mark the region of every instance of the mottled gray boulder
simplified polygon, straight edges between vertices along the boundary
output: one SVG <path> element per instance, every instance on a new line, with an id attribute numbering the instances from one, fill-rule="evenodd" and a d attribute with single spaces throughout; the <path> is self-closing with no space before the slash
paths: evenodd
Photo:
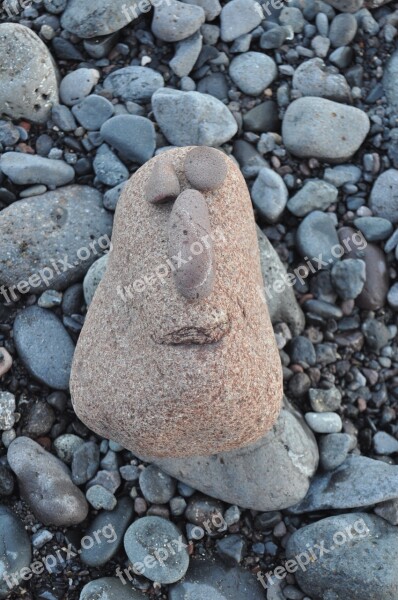
<path id="1" fill-rule="evenodd" d="M 115 97 L 121 98 L 125 102 L 129 101 L 138 102 L 148 102 L 156 91 L 164 86 L 164 80 L 161 74 L 151 68 L 138 66 L 129 66 L 114 71 L 107 76 L 104 81 L 104 88 L 111 91 Z"/>
<path id="2" fill-rule="evenodd" d="M 289 509 L 291 513 L 298 514 L 323 510 L 337 510 L 371 506 L 397 497 L 398 481 L 398 467 L 362 456 L 353 455 L 348 457 L 342 465 L 333 471 L 316 475 L 312 482 L 307 495 L 302 501 Z"/>
<path id="3" fill-rule="evenodd" d="M 8 448 L 7 458 L 10 466 L 18 478 L 21 494 L 29 505 L 37 518 L 45 525 L 68 526 L 79 524 L 87 517 L 88 507 L 84 494 L 72 483 L 69 470 L 65 464 L 34 441 L 24 436 L 15 439 Z"/>
<path id="4" fill-rule="evenodd" d="M 233 115 L 225 105 L 215 97 L 197 92 L 183 92 L 168 88 L 158 90 L 152 97 L 152 104 L 156 120 L 169 142 L 177 146 L 203 145 L 212 146 L 219 146 L 229 140 L 236 134 L 238 127 Z"/>
<path id="5" fill-rule="evenodd" d="M 109 246 L 109 240 L 112 229 L 112 216 L 102 207 L 102 196 L 98 191 L 86 186 L 73 185 L 24 200 L 16 201 L 0 212 L 0 237 L 2 241 L 2 260 L 0 260 L 0 284 L 7 286 L 12 298 L 12 290 L 17 290 L 21 293 L 33 292 L 38 293 L 48 288 L 62 290 L 81 278 L 87 271 L 90 266 Z"/>
<path id="6" fill-rule="evenodd" d="M 38 36 L 30 28 L 14 23 L 2 23 L 0 27 L 0 54 L 1 58 L 0 75 L 0 114 L 4 114 L 16 120 L 23 118 L 36 123 L 44 123 L 49 116 L 52 106 L 58 103 L 58 84 L 55 64 L 46 46 Z"/>
<path id="7" fill-rule="evenodd" d="M 181 481 L 210 496 L 241 507 L 264 511 L 279 510 L 290 506 L 305 495 L 311 478 L 316 470 L 318 463 L 318 449 L 314 436 L 305 424 L 301 415 L 286 402 L 273 429 L 256 443 L 240 449 L 207 457 L 200 457 L 184 459 L 156 459 L 156 463 L 160 468 Z"/>
<path id="8" fill-rule="evenodd" d="M 280 288 L 280 282 L 286 281 L 287 272 L 277 253 L 268 239 L 258 226 L 257 228 L 257 236 L 259 245 L 261 266 L 264 283 L 264 288 L 261 292 L 267 304 L 271 320 L 273 324 L 280 322 L 286 322 L 294 336 L 299 335 L 303 330 L 305 326 L 305 319 L 304 314 L 296 299 L 292 286 L 285 286 L 281 293 Z"/>
<path id="9" fill-rule="evenodd" d="M 93 2 L 90 0 L 69 0 L 67 7 L 61 18 L 61 24 L 64 29 L 84 39 L 99 36 L 104 36 L 119 30 L 124 27 L 136 18 L 141 13 L 138 9 L 138 2 L 134 0 L 127 2 L 124 0 L 97 0 Z"/>
<path id="10" fill-rule="evenodd" d="M 314 600 L 367 600 L 375 598 L 379 600 L 395 600 L 398 596 L 398 538 L 396 528 L 379 517 L 365 513 L 356 512 L 327 518 L 297 530 L 289 539 L 286 551 L 287 559 L 301 559 L 303 568 L 298 567 L 294 575 L 301 588 Z M 317 559 L 311 559 L 305 548 L 314 549 Z M 322 539 L 322 554 L 320 543 Z"/>
<path id="11" fill-rule="evenodd" d="M 288 108 L 283 121 L 282 130 L 283 142 L 290 153 L 303 158 L 311 157 L 337 164 L 346 161 L 352 157 L 364 141 L 370 129 L 370 121 L 365 112 L 359 109 L 322 98 L 304 97 L 294 101 Z"/>
<path id="12" fill-rule="evenodd" d="M 326 66 L 323 60 L 319 58 L 316 58 L 303 62 L 296 70 L 293 77 L 293 87 L 299 90 L 303 96 L 312 96 L 325 98 L 341 102 L 351 101 L 351 93 L 350 88 L 344 76 L 340 74 L 336 73 L 336 69 Z"/>
<path id="13" fill-rule="evenodd" d="M 26 368 L 34 378 L 54 389 L 68 390 L 71 367 L 75 346 L 63 324 L 53 312 L 34 305 L 26 308 L 17 315 L 14 324 L 14 341 L 19 357 Z"/>
<path id="14" fill-rule="evenodd" d="M 65 162 L 61 160 L 54 160 L 35 155 L 25 154 L 18 152 L 7 152 L 2 155 L 0 162 L 0 170 L 14 183 L 20 185 L 25 185 L 44 184 L 51 188 L 62 186 L 72 182 L 75 176 L 75 172 L 73 168 Z"/>
<path id="15" fill-rule="evenodd" d="M 240 567 L 228 568 L 221 561 L 206 559 L 204 560 L 196 559 L 191 561 L 190 567 L 183 581 L 172 586 L 169 592 L 169 600 L 264 600 L 264 591 L 260 583 L 257 581 L 255 576 Z"/>

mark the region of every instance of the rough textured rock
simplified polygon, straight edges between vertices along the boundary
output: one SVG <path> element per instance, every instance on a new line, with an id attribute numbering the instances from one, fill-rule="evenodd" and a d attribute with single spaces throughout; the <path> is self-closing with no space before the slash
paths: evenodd
<path id="1" fill-rule="evenodd" d="M 337 510 L 368 506 L 396 498 L 398 481 L 398 468 L 366 457 L 353 455 L 348 457 L 344 463 L 334 471 L 316 475 L 304 500 L 289 510 L 295 514 L 325 510 Z"/>
<path id="2" fill-rule="evenodd" d="M 98 0 L 94 3 L 90 0 L 69 0 L 67 7 L 62 16 L 61 20 L 61 24 L 64 29 L 71 32 L 84 39 L 99 36 L 104 36 L 119 30 L 135 19 L 141 13 L 138 9 L 138 2 L 131 0 L 127 3 L 123 0 L 113 0 L 110 2 L 107 0 Z"/>
<path id="3" fill-rule="evenodd" d="M 152 105 L 157 122 L 170 143 L 177 146 L 194 145 L 218 146 L 229 140 L 236 134 L 238 127 L 233 115 L 225 105 L 215 97 L 197 92 L 183 92 L 168 88 L 163 90 L 159 90 L 152 96 Z"/>
<path id="4" fill-rule="evenodd" d="M 167 233 L 172 206 L 167 204 L 159 206 L 148 203 L 144 193 L 153 168 L 161 160 L 172 160 L 183 191 L 190 187 L 184 175 L 184 162 L 190 147 L 161 154 L 142 167 L 127 184 L 118 203 L 108 268 L 89 310 L 75 355 L 71 386 L 75 411 L 90 428 L 138 453 L 156 456 L 193 456 L 228 450 L 249 444 L 264 435 L 276 420 L 282 395 L 280 363 L 267 310 L 258 291 L 262 284 L 256 233 L 250 199 L 244 180 L 235 164 L 226 158 L 229 173 L 223 186 L 214 192 L 203 193 L 208 205 L 214 248 L 216 273 L 213 293 L 199 301 L 189 301 L 178 292 L 171 269 Z M 104 319 L 111 325 L 103 328 Z"/>
<path id="5" fill-rule="evenodd" d="M 280 282 L 286 280 L 287 274 L 286 270 L 277 253 L 267 238 L 258 226 L 257 228 L 257 235 L 260 251 L 260 259 L 264 285 L 264 290 L 261 290 L 264 299 L 267 303 L 271 320 L 273 324 L 280 322 L 286 322 L 294 336 L 299 335 L 303 330 L 305 326 L 305 319 L 304 314 L 295 297 L 294 292 L 291 286 L 284 286 L 283 290 L 280 290 Z"/>
<path id="6" fill-rule="evenodd" d="M 261 585 L 251 573 L 239 567 L 230 569 L 224 565 L 221 561 L 205 560 L 196 559 L 191 561 L 190 567 L 184 580 L 171 587 L 169 594 L 169 600 L 241 600 L 264 600 L 264 591 Z"/>
<path id="7" fill-rule="evenodd" d="M 282 129 L 283 140 L 288 150 L 299 157 L 313 157 L 333 163 L 343 162 L 351 158 L 359 148 L 365 139 L 370 129 L 370 122 L 366 113 L 356 108 L 338 103 L 322 98 L 305 97 L 297 100 L 290 104 L 284 117 Z"/>
<path id="8" fill-rule="evenodd" d="M 286 553 L 288 559 L 296 559 L 303 556 L 306 548 L 315 549 L 316 560 L 303 560 L 304 568 L 297 568 L 295 576 L 301 588 L 315 600 L 346 600 L 348 589 L 350 600 L 367 600 L 372 597 L 381 600 L 394 600 L 398 594 L 398 561 L 397 552 L 398 548 L 396 528 L 379 517 L 370 514 L 356 512 L 326 518 L 296 531 L 289 540 Z M 320 540 L 322 540 L 324 552 L 320 553 Z"/>
<path id="9" fill-rule="evenodd" d="M 187 459 L 164 459 L 155 461 L 161 468 L 181 481 L 210 496 L 241 507 L 262 511 L 279 510 L 293 505 L 300 498 L 304 497 L 318 465 L 318 449 L 314 436 L 305 423 L 301 415 L 286 402 L 277 421 L 272 430 L 259 441 L 244 448 L 211 456 Z M 284 477 L 279 476 L 284 472 Z"/>
<path id="10" fill-rule="evenodd" d="M 36 123 L 44 123 L 49 116 L 52 106 L 58 103 L 58 85 L 56 68 L 50 53 L 40 38 L 30 28 L 14 23 L 1 23 L 0 28 L 0 54 L 1 58 L 0 75 L 0 112 L 16 119 L 24 118 Z"/>
<path id="11" fill-rule="evenodd" d="M 11 468 L 17 476 L 21 492 L 23 496 L 32 509 L 37 518 L 45 525 L 68 526 L 79 524 L 86 518 L 88 510 L 87 502 L 82 492 L 72 483 L 69 470 L 60 460 L 45 450 L 37 443 L 26 437 L 19 437 L 10 444 L 8 449 L 7 458 Z"/>
<path id="12" fill-rule="evenodd" d="M 138 102 L 148 102 L 156 91 L 164 86 L 164 80 L 161 74 L 151 68 L 138 66 L 129 66 L 112 72 L 104 79 L 104 88 L 111 91 L 113 95 L 121 99 L 125 102 L 129 101 Z"/>
<path id="13" fill-rule="evenodd" d="M 202 191 L 209 191 L 218 189 L 223 185 L 228 171 L 226 160 L 219 152 L 207 147 L 198 147 L 188 153 L 184 165 L 185 174 L 189 182 L 194 189 Z"/>
<path id="14" fill-rule="evenodd" d="M 112 228 L 112 216 L 102 207 L 102 195 L 97 191 L 86 186 L 73 185 L 35 197 L 15 202 L 0 212 L 0 237 L 2 241 L 2 257 L 0 261 L 0 284 L 26 294 L 31 289 L 36 293 L 49 289 L 62 290 L 81 278 L 90 266 L 109 245 Z"/>

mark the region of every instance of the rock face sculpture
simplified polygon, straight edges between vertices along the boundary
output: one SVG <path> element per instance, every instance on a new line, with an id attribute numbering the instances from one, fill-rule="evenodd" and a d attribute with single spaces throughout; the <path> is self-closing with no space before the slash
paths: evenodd
<path id="1" fill-rule="evenodd" d="M 155 457 L 183 457 L 208 455 L 245 446 L 259 439 L 272 427 L 280 411 L 282 396 L 282 378 L 280 361 L 266 305 L 262 296 L 262 280 L 253 211 L 245 181 L 236 165 L 220 151 L 205 147 L 175 148 L 154 158 L 138 170 L 125 187 L 117 207 L 108 267 L 91 304 L 75 353 L 71 379 L 72 400 L 78 417 L 98 434 L 117 441 L 137 454 Z"/>

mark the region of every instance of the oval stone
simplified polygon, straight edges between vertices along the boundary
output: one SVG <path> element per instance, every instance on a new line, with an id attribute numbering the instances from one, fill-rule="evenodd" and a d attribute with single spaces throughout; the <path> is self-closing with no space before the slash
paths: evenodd
<path id="1" fill-rule="evenodd" d="M 199 300 L 209 295 L 213 289 L 215 275 L 213 246 L 209 214 L 205 198 L 199 191 L 189 189 L 182 193 L 177 199 L 171 212 L 169 226 L 169 256 L 175 267 L 174 275 L 176 285 L 180 293 L 185 297 L 192 300 Z"/>
<path id="2" fill-rule="evenodd" d="M 180 193 L 180 186 L 178 178 L 171 162 L 166 161 L 156 163 L 148 181 L 146 189 L 146 197 L 149 203 L 160 204 L 177 198 Z"/>
<path id="3" fill-rule="evenodd" d="M 227 175 L 227 166 L 223 154 L 219 151 L 209 147 L 196 147 L 188 153 L 184 165 L 185 175 L 192 186 L 197 190 L 204 191 L 217 189 L 223 185 Z"/>

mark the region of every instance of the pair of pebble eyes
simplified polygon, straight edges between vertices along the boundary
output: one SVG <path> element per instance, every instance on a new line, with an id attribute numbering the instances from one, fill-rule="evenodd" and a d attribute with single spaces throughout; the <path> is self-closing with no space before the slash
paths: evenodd
<path id="1" fill-rule="evenodd" d="M 228 168 L 223 152 L 204 146 L 194 148 L 187 153 L 184 163 L 184 173 L 187 179 L 195 191 L 202 192 L 214 191 L 222 186 L 227 176 Z M 180 184 L 178 178 L 171 160 L 164 157 L 164 160 L 157 161 L 149 177 L 146 189 L 146 198 L 149 203 L 157 205 L 176 200 L 180 196 L 181 192 Z"/>

